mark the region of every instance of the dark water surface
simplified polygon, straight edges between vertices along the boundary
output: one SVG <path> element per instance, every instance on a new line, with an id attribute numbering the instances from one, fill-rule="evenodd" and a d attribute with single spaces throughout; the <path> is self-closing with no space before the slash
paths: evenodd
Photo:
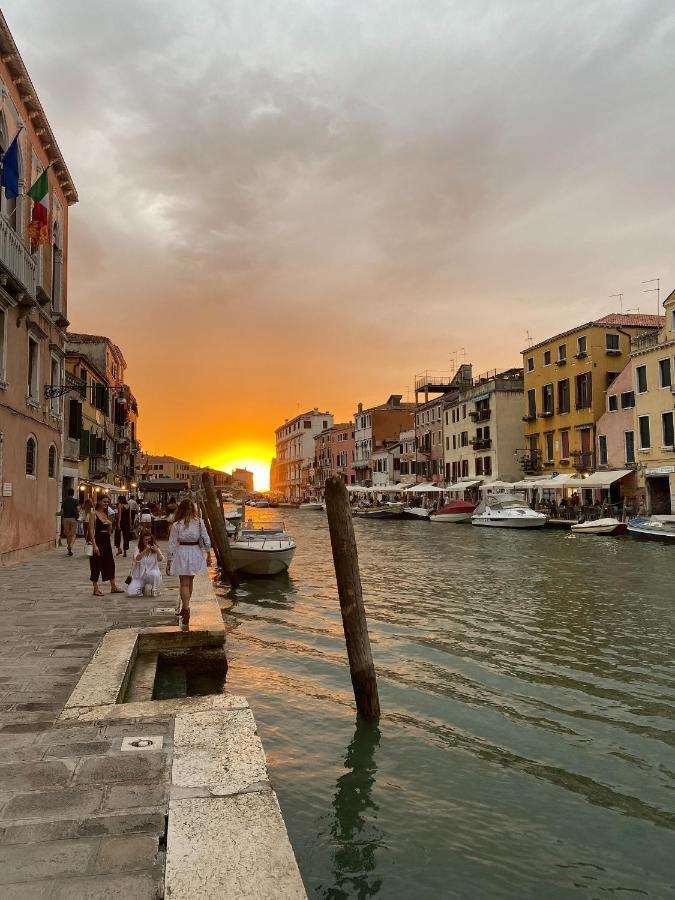
<path id="1" fill-rule="evenodd" d="M 247 695 L 255 712 L 276 789 L 310 898 L 583 898 L 675 896 L 675 548 L 623 538 L 600 538 L 547 530 L 521 532 L 419 522 L 355 522 L 371 637 L 378 674 L 383 716 L 378 726 L 356 723 L 343 639 L 325 513 L 276 509 L 299 546 L 288 578 L 248 582 L 225 617 L 228 628 L 229 690 Z"/>

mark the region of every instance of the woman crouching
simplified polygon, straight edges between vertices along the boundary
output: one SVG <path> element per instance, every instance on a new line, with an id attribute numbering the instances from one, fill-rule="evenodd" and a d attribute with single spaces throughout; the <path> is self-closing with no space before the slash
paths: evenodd
<path id="1" fill-rule="evenodd" d="M 158 596 L 161 585 L 161 575 L 159 567 L 159 562 L 163 561 L 164 557 L 156 543 L 150 529 L 146 528 L 141 530 L 138 543 L 138 547 L 134 554 L 134 565 L 131 572 L 131 580 L 127 588 L 127 596 L 143 596 L 148 586 L 153 597 Z"/>
<path id="2" fill-rule="evenodd" d="M 193 590 L 194 576 L 206 568 L 203 550 L 211 551 L 210 540 L 203 521 L 199 516 L 195 503 L 190 498 L 184 498 L 178 506 L 170 532 L 168 550 L 167 575 L 175 575 L 179 576 L 181 605 L 180 614 L 183 626 L 188 627 L 190 616 L 190 601 Z M 206 559 L 210 564 L 210 551 Z"/>

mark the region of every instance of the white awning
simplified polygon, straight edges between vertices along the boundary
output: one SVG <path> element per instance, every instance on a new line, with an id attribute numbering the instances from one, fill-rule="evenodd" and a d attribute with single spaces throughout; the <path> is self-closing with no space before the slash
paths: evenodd
<path id="1" fill-rule="evenodd" d="M 459 481 L 451 484 L 445 489 L 448 491 L 462 491 L 469 488 L 473 487 L 481 482 L 478 480 L 467 480 L 465 481 Z"/>
<path id="2" fill-rule="evenodd" d="M 482 484 L 479 489 L 482 492 L 489 492 L 494 490 L 499 491 L 519 489 L 517 488 L 515 483 L 496 480 L 486 484 Z"/>
<path id="3" fill-rule="evenodd" d="M 557 490 L 567 486 L 570 481 L 576 477 L 570 473 L 556 475 L 552 477 L 547 476 L 534 479 L 527 479 L 516 483 L 512 486 L 518 490 L 529 489 L 536 489 Z"/>
<path id="4" fill-rule="evenodd" d="M 125 486 L 123 487 L 103 482 L 94 481 L 80 478 L 79 481 L 80 484 L 86 484 L 100 489 L 100 492 L 107 493 L 121 493 L 128 492 L 129 488 Z"/>
<path id="5" fill-rule="evenodd" d="M 431 483 L 422 483 L 408 488 L 406 493 L 416 493 L 439 492 L 444 492 L 445 488 L 439 486 Z"/>
<path id="6" fill-rule="evenodd" d="M 588 489 L 597 488 L 608 488 L 617 481 L 631 474 L 633 470 L 615 470 L 613 471 L 597 471 L 586 478 L 579 478 L 571 477 L 567 483 L 567 487 Z"/>

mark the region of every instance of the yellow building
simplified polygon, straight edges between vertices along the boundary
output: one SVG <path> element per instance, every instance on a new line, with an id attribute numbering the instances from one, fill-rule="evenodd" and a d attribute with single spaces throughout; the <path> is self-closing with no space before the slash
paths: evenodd
<path id="1" fill-rule="evenodd" d="M 605 390 L 629 362 L 632 339 L 658 328 L 663 321 L 661 316 L 630 314 L 612 314 L 556 335 L 523 351 L 525 410 L 524 446 L 519 455 L 524 473 L 530 475 L 556 471 L 585 473 L 595 470 L 596 423 L 605 411 Z"/>
<path id="2" fill-rule="evenodd" d="M 644 491 L 647 512 L 651 514 L 673 514 L 675 509 L 675 291 L 664 301 L 665 319 L 660 330 L 633 338 L 631 346 L 631 364 L 633 389 L 635 393 L 635 424 L 636 446 L 635 453 L 638 471 L 638 487 Z"/>

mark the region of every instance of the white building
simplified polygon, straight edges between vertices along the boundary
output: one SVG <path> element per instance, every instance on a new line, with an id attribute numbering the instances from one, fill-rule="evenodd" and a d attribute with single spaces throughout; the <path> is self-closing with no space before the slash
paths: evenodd
<path id="1" fill-rule="evenodd" d="M 383 446 L 378 450 L 374 451 L 372 455 L 372 482 L 374 487 L 396 484 L 400 482 L 400 463 L 402 443 L 396 439 L 391 441 L 385 441 Z"/>
<path id="2" fill-rule="evenodd" d="M 314 476 L 315 436 L 333 425 L 333 415 L 328 412 L 321 412 L 317 407 L 310 411 L 285 421 L 275 432 L 276 444 L 276 461 L 274 483 L 270 485 L 272 491 L 293 500 L 300 500 L 311 493 Z"/>

